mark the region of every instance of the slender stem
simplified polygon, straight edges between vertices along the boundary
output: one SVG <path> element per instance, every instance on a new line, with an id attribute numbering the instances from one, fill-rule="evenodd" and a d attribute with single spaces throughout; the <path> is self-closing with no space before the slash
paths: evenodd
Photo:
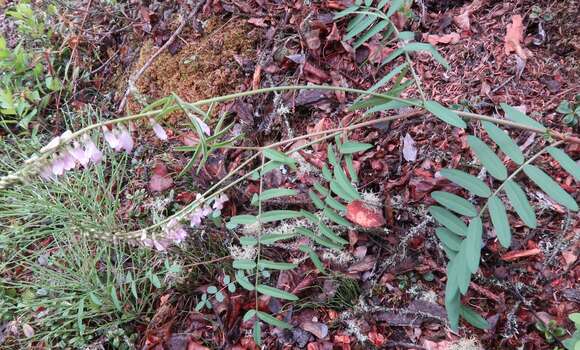
<path id="1" fill-rule="evenodd" d="M 549 145 L 545 147 L 541 150 L 535 154 L 526 161 L 504 180 L 500 186 L 494 191 L 490 198 L 496 196 L 504 187 L 507 182 L 512 180 L 516 176 L 528 165 L 534 161 L 541 155 L 550 147 L 556 147 L 565 141 L 560 140 Z M 489 198 L 479 212 L 480 217 L 483 213 L 488 206 Z"/>
<path id="2" fill-rule="evenodd" d="M 259 267 L 261 255 L 261 247 L 262 223 L 261 219 L 262 209 L 262 201 L 261 197 L 263 190 L 263 176 L 260 176 L 258 200 L 258 209 L 257 224 L 259 225 L 258 229 L 257 246 L 256 271 L 255 269 L 256 274 L 255 279 L 255 309 L 257 313 L 259 308 L 258 301 L 258 290 L 260 275 Z M 265 159 L 264 152 L 261 152 L 261 168 L 263 168 L 265 163 Z"/>

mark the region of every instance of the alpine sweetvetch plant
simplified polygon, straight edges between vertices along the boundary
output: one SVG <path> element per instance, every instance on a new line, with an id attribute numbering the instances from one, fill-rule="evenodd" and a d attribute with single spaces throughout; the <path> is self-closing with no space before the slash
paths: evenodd
<path id="1" fill-rule="evenodd" d="M 467 306 L 461 305 L 460 297 L 467 293 L 471 277 L 479 268 L 482 245 L 483 219 L 488 217 L 501 245 L 508 249 L 511 243 L 511 233 L 510 222 L 504 202 L 500 196 L 505 195 L 508 202 L 526 226 L 534 229 L 537 225 L 536 216 L 523 188 L 516 180 L 518 174 L 524 174 L 553 200 L 571 211 L 578 211 L 579 207 L 574 198 L 563 189 L 547 173 L 531 163 L 547 152 L 571 175 L 578 180 L 580 173 L 580 166 L 575 162 L 561 149 L 556 147 L 563 142 L 558 141 L 542 149 L 526 160 L 515 141 L 503 130 L 490 122 L 482 121 L 483 127 L 489 137 L 502 152 L 518 166 L 511 174 L 497 154 L 481 139 L 472 135 L 468 135 L 468 144 L 476 157 L 492 178 L 487 183 L 497 183 L 494 191 L 481 179 L 457 169 L 444 169 L 439 173 L 477 198 L 481 198 L 483 205 L 478 209 L 469 201 L 455 194 L 439 191 L 433 192 L 431 196 L 439 204 L 429 207 L 430 213 L 442 227 L 435 229 L 449 260 L 447 271 L 447 281 L 445 293 L 445 302 L 451 328 L 457 329 L 460 316 L 473 325 L 479 328 L 488 328 L 487 322 Z M 507 118 L 537 129 L 546 130 L 544 126 L 516 109 L 506 104 L 501 104 Z M 464 221 L 462 217 L 466 217 L 468 225 Z"/>

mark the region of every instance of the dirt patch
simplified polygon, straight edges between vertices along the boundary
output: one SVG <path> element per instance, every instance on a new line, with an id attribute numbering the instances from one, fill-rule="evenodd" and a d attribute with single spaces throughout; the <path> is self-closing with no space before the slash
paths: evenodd
<path id="1" fill-rule="evenodd" d="M 140 94 L 149 102 L 167 96 L 174 92 L 186 101 L 191 102 L 236 91 L 248 75 L 252 73 L 255 60 L 255 45 L 259 35 L 255 30 L 243 21 L 238 19 L 232 19 L 224 23 L 219 19 L 215 18 L 209 20 L 205 29 L 205 34 L 200 37 L 195 37 L 194 31 L 186 32 L 179 38 L 184 46 L 176 53 L 163 52 L 143 75 L 136 85 Z M 150 39 L 143 44 L 137 61 L 133 67 L 134 71 L 138 70 L 157 49 Z M 135 113 L 143 107 L 134 99 L 130 99 L 128 106 L 130 111 Z"/>

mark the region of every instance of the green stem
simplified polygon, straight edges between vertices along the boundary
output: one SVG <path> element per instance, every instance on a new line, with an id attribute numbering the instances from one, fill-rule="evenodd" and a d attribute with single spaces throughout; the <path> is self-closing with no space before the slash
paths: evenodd
<path id="1" fill-rule="evenodd" d="M 261 255 L 261 246 L 262 224 L 261 220 L 262 208 L 262 200 L 261 198 L 263 190 L 263 176 L 260 176 L 259 186 L 258 203 L 258 211 L 257 222 L 259 226 L 258 228 L 257 247 L 256 269 L 255 272 L 256 273 L 255 280 L 255 306 L 256 314 L 259 310 L 258 297 L 258 290 L 260 275 L 259 267 Z M 265 163 L 265 158 L 264 153 L 265 152 L 261 151 L 261 168 L 263 168 Z"/>

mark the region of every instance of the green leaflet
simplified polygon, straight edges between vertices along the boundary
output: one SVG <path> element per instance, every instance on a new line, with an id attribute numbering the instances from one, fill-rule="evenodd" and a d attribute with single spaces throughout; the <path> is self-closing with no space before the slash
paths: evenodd
<path id="1" fill-rule="evenodd" d="M 238 216 L 231 217 L 230 222 L 232 224 L 238 225 L 239 224 L 244 224 L 244 225 L 256 223 L 257 221 L 257 217 L 252 215 L 236 215 Z"/>
<path id="2" fill-rule="evenodd" d="M 291 165 L 295 165 L 296 161 L 285 154 L 281 152 L 274 150 L 270 148 L 268 148 L 263 151 L 264 156 L 269 159 L 275 161 L 286 164 Z"/>
<path id="3" fill-rule="evenodd" d="M 260 322 L 258 322 L 256 321 L 253 326 L 253 338 L 256 344 L 260 346 L 261 346 L 262 342 L 261 329 Z"/>
<path id="4" fill-rule="evenodd" d="M 383 20 L 377 23 L 363 35 L 358 38 L 353 45 L 354 49 L 358 48 L 375 35 L 382 31 L 388 24 L 389 26 L 389 21 L 385 20 Z"/>
<path id="5" fill-rule="evenodd" d="M 456 281 L 459 291 L 463 295 L 467 293 L 471 279 L 471 273 L 467 265 L 467 254 L 466 250 L 467 242 L 464 240 L 461 245 L 461 247 L 455 258 L 453 260 L 452 273 L 456 274 Z"/>
<path id="6" fill-rule="evenodd" d="M 348 31 L 344 37 L 343 38 L 344 41 L 347 41 L 355 37 L 361 33 L 366 30 L 377 20 L 377 16 L 372 16 L 368 15 L 364 19 L 360 21 L 350 29 Z"/>
<path id="7" fill-rule="evenodd" d="M 322 175 L 325 180 L 329 182 L 332 181 L 333 177 L 331 172 L 327 165 L 325 163 L 322 169 Z"/>
<path id="8" fill-rule="evenodd" d="M 411 31 L 402 31 L 404 32 L 399 32 L 399 39 L 405 41 L 410 41 L 414 39 L 415 37 L 415 33 Z"/>
<path id="9" fill-rule="evenodd" d="M 448 178 L 449 180 L 462 187 L 474 194 L 480 197 L 487 197 L 491 196 L 491 191 L 487 185 L 481 180 L 474 176 L 458 170 L 454 169 L 442 169 L 440 172 L 442 176 Z"/>
<path id="10" fill-rule="evenodd" d="M 329 219 L 339 225 L 345 226 L 349 228 L 353 226 L 345 219 L 335 212 L 329 208 L 325 208 L 322 213 Z"/>
<path id="11" fill-rule="evenodd" d="M 430 44 L 424 43 L 411 42 L 406 45 L 402 48 L 404 52 L 414 52 L 421 51 L 430 53 L 434 59 L 446 69 L 451 69 L 448 63 L 442 55 L 437 51 L 435 47 Z"/>
<path id="12" fill-rule="evenodd" d="M 332 197 L 331 196 L 327 196 L 329 197 L 326 197 L 325 202 L 327 204 L 332 208 L 340 212 L 345 212 L 347 208 L 342 204 Z"/>
<path id="13" fill-rule="evenodd" d="M 345 17 L 351 14 L 359 9 L 359 6 L 351 6 L 335 14 L 334 19 L 335 20 Z"/>
<path id="14" fill-rule="evenodd" d="M 332 180 L 330 183 L 330 187 L 333 193 L 334 193 L 346 202 L 351 202 L 357 199 L 357 197 L 353 196 L 353 195 L 352 191 L 348 192 L 345 190 L 343 186 L 341 186 L 337 180 Z M 318 208 L 321 209 L 323 208 Z"/>
<path id="15" fill-rule="evenodd" d="M 536 217 L 533 209 L 528 201 L 525 193 L 518 184 L 511 180 L 507 180 L 509 181 L 504 182 L 504 190 L 510 202 L 514 209 L 526 225 L 531 228 L 536 228 L 537 224 Z"/>
<path id="16" fill-rule="evenodd" d="M 456 217 L 453 213 L 446 209 L 442 207 L 436 206 L 432 206 L 428 208 L 430 213 L 439 223 L 458 235 L 465 236 L 467 232 L 467 227 L 463 221 Z"/>
<path id="17" fill-rule="evenodd" d="M 439 228 L 436 228 L 435 232 L 437 236 L 445 246 L 455 251 L 459 251 L 462 240 L 461 238 L 449 230 L 445 228 L 441 227 L 437 227 Z"/>
<path id="18" fill-rule="evenodd" d="M 446 207 L 450 210 L 462 215 L 473 217 L 477 215 L 478 213 L 475 207 L 468 201 L 461 197 L 451 193 L 442 191 L 435 191 L 431 193 L 431 197 L 435 200 L 442 205 Z"/>
<path id="19" fill-rule="evenodd" d="M 491 328 L 488 322 L 480 315 L 468 306 L 461 305 L 460 308 L 460 314 L 463 319 L 475 327 L 483 330 Z"/>
<path id="20" fill-rule="evenodd" d="M 405 0 L 392 0 L 387 13 L 386 12 L 386 16 L 390 18 L 393 15 L 403 7 Z"/>
<path id="21" fill-rule="evenodd" d="M 259 311 L 257 311 L 256 316 L 261 320 L 269 324 L 279 328 L 282 329 L 290 329 L 291 327 L 289 324 L 274 317 L 266 313 Z"/>
<path id="22" fill-rule="evenodd" d="M 299 300 L 297 296 L 291 293 L 270 286 L 259 284 L 256 289 L 256 290 L 262 294 L 285 300 L 295 301 Z"/>
<path id="23" fill-rule="evenodd" d="M 501 200 L 497 196 L 493 196 L 488 199 L 488 209 L 492 223 L 494 227 L 497 236 L 500 243 L 504 248 L 508 248 L 511 244 L 511 232 L 509 223 L 505 208 Z"/>
<path id="24" fill-rule="evenodd" d="M 401 101 L 391 101 L 386 103 L 377 105 L 365 111 L 364 115 L 372 114 L 373 113 L 385 111 L 395 109 L 397 109 L 409 106 L 409 104 Z"/>
<path id="25" fill-rule="evenodd" d="M 301 212 L 290 210 L 271 210 L 273 211 L 263 212 L 260 216 L 260 220 L 262 223 L 266 223 L 276 221 L 289 219 L 294 218 L 298 218 L 302 216 Z"/>
<path id="26" fill-rule="evenodd" d="M 253 291 L 255 288 L 254 284 L 252 284 L 244 274 L 242 270 L 237 270 L 236 273 L 236 280 L 240 286 L 249 291 Z"/>
<path id="27" fill-rule="evenodd" d="M 343 154 L 351 154 L 365 151 L 373 147 L 373 145 L 365 143 L 354 142 L 352 141 L 348 141 L 344 143 L 343 143 L 340 148 L 340 152 Z"/>
<path id="28" fill-rule="evenodd" d="M 506 155 L 516 163 L 520 165 L 525 161 L 524 155 L 523 154 L 517 145 L 510 137 L 508 134 L 494 124 L 487 121 L 483 121 L 482 123 L 486 131 L 490 137 L 499 147 Z"/>
<path id="29" fill-rule="evenodd" d="M 260 243 L 265 245 L 269 245 L 281 240 L 285 240 L 290 239 L 296 237 L 296 234 L 269 234 L 260 237 Z"/>
<path id="30" fill-rule="evenodd" d="M 246 322 L 253 318 L 256 314 L 256 310 L 255 309 L 251 309 L 246 312 L 246 313 L 243 317 L 243 321 Z"/>
<path id="31" fill-rule="evenodd" d="M 448 258 L 450 260 L 454 259 L 457 255 L 458 252 L 452 249 L 446 245 L 442 243 L 442 247 Z"/>
<path id="32" fill-rule="evenodd" d="M 122 306 L 120 301 L 117 295 L 117 292 L 115 286 L 111 286 L 110 291 L 111 301 L 112 299 L 113 304 L 118 311 L 122 311 Z"/>
<path id="33" fill-rule="evenodd" d="M 537 167 L 533 165 L 526 165 L 523 169 L 527 176 L 533 181 L 545 192 L 553 199 L 564 206 L 573 211 L 578 211 L 579 207 L 574 198 L 561 188 L 557 182 L 553 180 L 550 176 Z"/>
<path id="34" fill-rule="evenodd" d="M 550 155 L 558 162 L 563 169 L 564 169 L 578 181 L 580 181 L 580 165 L 579 165 L 563 151 L 561 149 L 553 147 L 548 147 L 547 150 Z"/>
<path id="35" fill-rule="evenodd" d="M 311 239 L 315 242 L 325 247 L 336 250 L 341 250 L 342 248 L 341 246 L 329 241 L 328 241 L 317 235 L 315 233 L 308 229 L 303 227 L 298 227 L 294 230 L 300 234 Z"/>
<path id="36" fill-rule="evenodd" d="M 297 267 L 297 265 L 289 263 L 277 262 L 272 261 L 263 259 L 260 259 L 258 263 L 258 267 L 266 269 L 277 270 L 288 270 L 293 269 Z"/>
<path id="37" fill-rule="evenodd" d="M 329 227 L 322 223 L 319 226 L 320 231 L 324 236 L 337 243 L 338 244 L 348 244 L 348 241 L 340 237 L 333 232 Z"/>
<path id="38" fill-rule="evenodd" d="M 451 329 L 457 332 L 459 326 L 460 306 L 461 308 L 460 296 L 457 289 L 455 285 L 451 285 L 449 281 L 446 286 L 445 297 L 445 307 L 447 314 L 448 319 Z"/>
<path id="39" fill-rule="evenodd" d="M 253 269 L 257 266 L 254 260 L 246 259 L 235 259 L 232 264 L 233 268 L 241 270 L 248 270 Z"/>
<path id="40" fill-rule="evenodd" d="M 309 196 L 315 207 L 320 210 L 323 210 L 325 206 L 321 199 L 318 196 L 314 191 L 310 190 L 308 193 Z"/>
<path id="41" fill-rule="evenodd" d="M 467 266 L 472 273 L 474 273 L 478 270 L 481 253 L 482 243 L 482 230 L 483 230 L 481 218 L 477 217 L 471 220 L 467 231 L 467 236 L 464 242 L 465 248 L 464 256 L 467 263 Z"/>
<path id="42" fill-rule="evenodd" d="M 408 63 L 404 63 L 394 68 L 388 73 L 383 77 L 368 90 L 369 92 L 373 92 L 383 86 L 387 83 L 404 69 L 408 67 Z"/>
<path id="43" fill-rule="evenodd" d="M 79 332 L 81 335 L 83 334 L 85 329 L 85 325 L 83 324 L 84 314 L 84 306 L 85 298 L 82 298 L 79 303 L 77 313 L 77 324 L 79 331 Z"/>
<path id="44" fill-rule="evenodd" d="M 335 168 L 340 166 L 335 153 L 334 150 L 334 149 L 330 143 L 329 142 L 327 149 L 327 157 L 331 165 L 332 164 Z"/>
<path id="45" fill-rule="evenodd" d="M 468 143 L 480 162 L 487 170 L 492 176 L 499 180 L 505 180 L 507 177 L 507 170 L 503 163 L 491 149 L 480 139 L 469 134 L 468 138 Z"/>
<path id="46" fill-rule="evenodd" d="M 293 196 L 297 194 L 297 191 L 296 191 L 292 189 L 281 188 L 277 188 L 275 189 L 269 189 L 262 192 L 259 196 L 255 196 L 252 200 L 251 204 L 257 206 L 258 202 L 260 201 L 264 201 L 275 198 L 287 196 Z"/>
<path id="47" fill-rule="evenodd" d="M 351 200 L 360 199 L 361 199 L 360 195 L 347 177 L 342 168 L 340 167 L 335 167 L 334 170 L 334 175 L 336 179 L 337 184 L 348 194 L 348 196 L 352 198 Z"/>
<path id="48" fill-rule="evenodd" d="M 301 245 L 299 248 L 301 251 L 307 253 L 315 266 L 320 272 L 324 273 L 325 269 L 322 263 L 317 255 L 314 251 L 313 249 L 306 245 Z"/>
<path id="49" fill-rule="evenodd" d="M 345 158 L 345 162 L 347 166 L 348 174 L 349 172 L 350 177 L 355 184 L 358 183 L 358 178 L 356 170 L 354 166 L 353 160 L 353 156 L 349 154 L 348 154 L 343 158 Z"/>
<path id="50" fill-rule="evenodd" d="M 433 101 L 426 101 L 424 104 L 425 109 L 426 109 L 438 118 L 443 121 L 453 126 L 465 129 L 467 126 L 464 120 L 459 117 L 455 112 L 449 109 L 444 107 L 437 102 Z"/>
<path id="51" fill-rule="evenodd" d="M 242 246 L 253 246 L 257 245 L 258 242 L 256 238 L 251 236 L 242 236 L 244 237 L 240 237 L 239 241 Z"/>
<path id="52" fill-rule="evenodd" d="M 517 109 L 512 107 L 505 103 L 499 104 L 506 114 L 507 118 L 515 122 L 531 127 L 539 129 L 546 132 L 546 128 L 540 123 L 529 117 Z"/>

